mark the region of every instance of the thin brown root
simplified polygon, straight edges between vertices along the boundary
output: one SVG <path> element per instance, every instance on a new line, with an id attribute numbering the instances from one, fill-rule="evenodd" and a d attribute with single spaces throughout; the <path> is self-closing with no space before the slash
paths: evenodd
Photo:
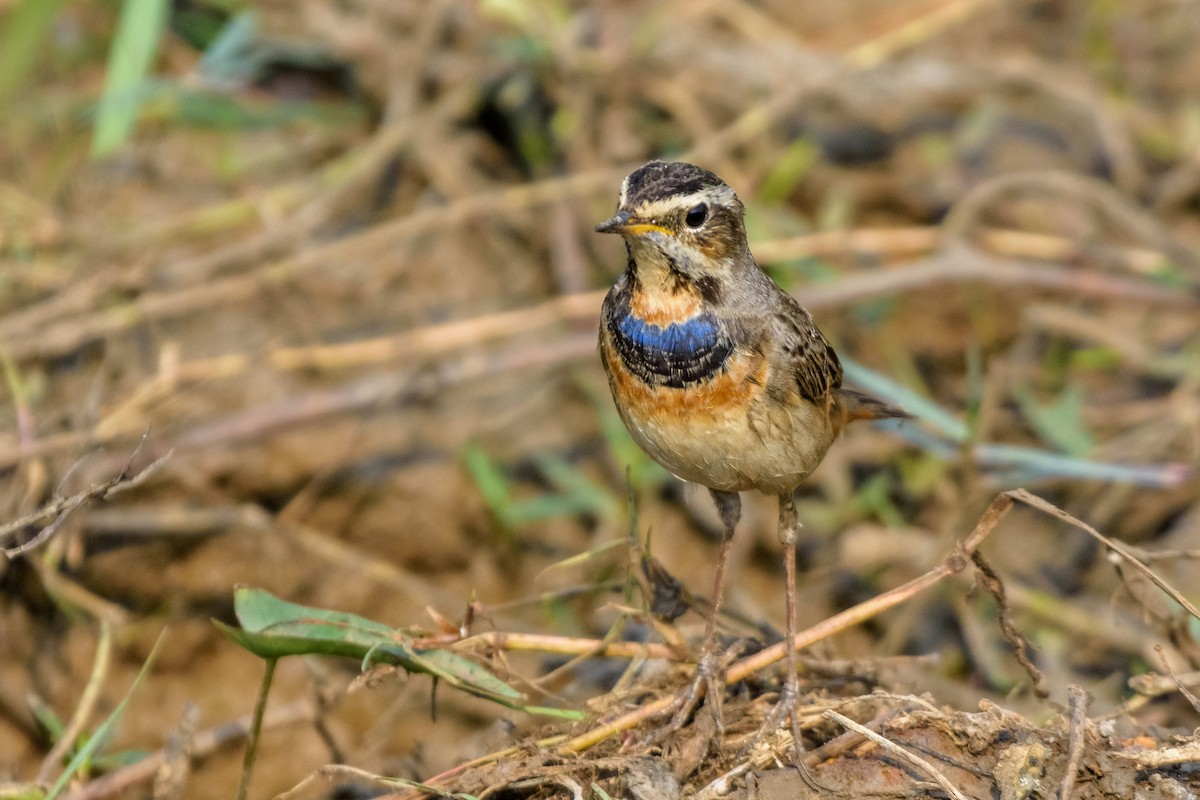
<path id="1" fill-rule="evenodd" d="M 1032 681 L 1034 691 L 1042 700 L 1050 696 L 1044 677 L 1029 655 L 1028 642 L 1015 625 L 1002 580 L 980 553 L 977 551 L 972 554 L 972 560 L 979 572 L 980 581 L 997 603 L 998 621 L 1002 635 L 1012 648 L 1015 657 Z"/>

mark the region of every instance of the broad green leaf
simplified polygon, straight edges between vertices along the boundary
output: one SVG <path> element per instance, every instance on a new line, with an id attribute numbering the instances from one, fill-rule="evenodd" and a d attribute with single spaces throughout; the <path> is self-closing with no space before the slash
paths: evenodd
<path id="1" fill-rule="evenodd" d="M 265 659 L 294 655 L 331 655 L 354 658 L 367 663 L 393 663 L 411 672 L 431 675 L 459 689 L 510 707 L 531 712 L 578 718 L 577 712 L 521 705 L 522 694 L 479 665 L 448 650 L 415 647 L 412 638 L 404 632 L 354 614 L 304 606 L 283 600 L 262 589 L 242 588 L 235 592 L 235 612 L 241 627 L 237 628 L 214 621 L 218 628 L 239 645 Z"/>

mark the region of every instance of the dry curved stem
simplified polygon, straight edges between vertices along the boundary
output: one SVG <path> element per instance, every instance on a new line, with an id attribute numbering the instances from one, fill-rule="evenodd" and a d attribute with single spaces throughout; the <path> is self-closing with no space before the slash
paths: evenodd
<path id="1" fill-rule="evenodd" d="M 105 483 L 94 486 L 69 497 L 57 499 L 34 512 L 0 527 L 0 542 L 15 538 L 18 533 L 42 520 L 51 519 L 37 534 L 21 544 L 5 548 L 1 551 L 10 560 L 25 554 L 48 541 L 74 511 L 88 502 L 105 499 L 141 484 L 156 472 L 170 456 L 170 452 L 154 461 L 136 474 L 131 473 L 132 463 L 144 445 L 150 431 L 146 431 L 119 474 Z"/>
<path id="2" fill-rule="evenodd" d="M 590 323 L 597 320 L 604 292 L 587 292 L 562 296 L 534 306 L 446 323 L 421 327 L 391 336 L 356 341 L 344 344 L 305 347 L 283 348 L 270 355 L 273 366 L 283 370 L 348 368 L 412 358 L 415 353 L 424 359 L 448 352 L 571 322 Z"/>
<path id="3" fill-rule="evenodd" d="M 1154 650 L 1159 659 L 1161 665 L 1169 678 L 1174 689 L 1184 696 L 1196 711 L 1200 714 L 1200 698 L 1188 689 L 1183 680 L 1175 674 L 1166 656 L 1163 646 L 1161 644 L 1155 646 Z"/>
<path id="4" fill-rule="evenodd" d="M 979 222 L 985 209 L 1003 195 L 1023 191 L 1039 191 L 1068 196 L 1080 202 L 1094 206 L 1104 215 L 1126 233 L 1166 253 L 1179 264 L 1186 265 L 1195 276 L 1200 276 L 1200 268 L 1195 257 L 1172 238 L 1151 215 L 1131 204 L 1126 197 L 1108 183 L 1076 173 L 1061 171 L 1032 171 L 1003 174 L 984 182 L 967 192 L 951 209 L 943 221 L 943 227 L 949 241 L 966 242 L 969 234 Z"/>
<path id="5" fill-rule="evenodd" d="M 929 13 L 911 18 L 893 30 L 857 46 L 846 55 L 846 61 L 861 70 L 877 66 L 898 53 L 930 39 L 951 27 L 960 24 L 997 0 L 957 0 L 953 2 L 935 5 Z"/>
<path id="6" fill-rule="evenodd" d="M 1022 287 L 1069 293 L 1073 295 L 1113 300 L 1147 302 L 1193 307 L 1198 305 L 1197 298 L 1186 293 L 1154 285 L 1145 281 L 1119 277 L 1092 270 L 1062 267 L 993 256 L 960 243 L 949 243 L 938 254 L 906 264 L 902 268 L 855 273 L 832 283 L 806 287 L 802 299 L 809 310 L 948 284 L 976 283 L 985 285 Z"/>
<path id="7" fill-rule="evenodd" d="M 751 248 L 759 261 L 766 262 L 815 256 L 832 257 L 859 255 L 871 255 L 897 258 L 930 254 L 941 248 L 945 235 L 941 226 L 908 226 L 891 228 L 864 228 L 823 231 L 790 238 L 755 243 Z M 1008 228 L 979 227 L 974 232 L 977 243 L 992 254 L 1015 258 L 1054 262 L 1078 262 L 1097 252 L 1096 248 L 1083 247 L 1079 241 L 1067 237 Z M 1168 263 L 1168 259 L 1160 250 L 1144 247 L 1114 246 L 1103 251 L 1106 258 L 1124 266 L 1133 274 L 1154 273 Z"/>
<path id="8" fill-rule="evenodd" d="M 534 789 L 548 785 L 556 785 L 567 789 L 571 794 L 572 800 L 583 800 L 583 787 L 569 775 L 561 774 L 550 774 L 531 777 L 508 784 L 492 786 L 487 789 L 478 796 L 478 800 L 485 800 L 498 792 L 511 790 Z"/>
<path id="9" fill-rule="evenodd" d="M 676 649 L 664 644 L 623 641 L 606 641 L 597 639 L 521 633 L 508 633 L 491 631 L 477 634 L 461 641 L 462 646 L 482 645 L 492 649 L 515 651 L 530 651 L 569 655 L 594 655 L 598 657 L 629 658 L 654 658 L 673 661 L 683 660 L 685 656 Z"/>
<path id="10" fill-rule="evenodd" d="M 127 608 L 90 591 L 58 570 L 54 560 L 40 557 L 28 560 L 46 591 L 60 607 L 82 612 L 87 616 L 97 621 L 101 621 L 119 629 L 131 623 L 135 617 Z M 60 540 L 55 540 L 51 547 Z"/>
<path id="11" fill-rule="evenodd" d="M 954 549 L 939 566 L 904 584 L 839 613 L 796 635 L 793 644 L 794 649 L 801 649 L 876 616 L 883 611 L 902 603 L 946 577 L 963 571 L 970 562 L 970 556 L 1010 510 L 1015 501 L 1025 490 L 1015 490 L 999 494 L 984 512 L 970 534 L 955 544 Z M 780 642 L 734 664 L 726 676 L 727 683 L 735 683 L 783 659 L 786 652 L 786 643 Z"/>
<path id="12" fill-rule="evenodd" d="M 1058 518 L 1086 532 L 1111 550 L 1110 560 L 1127 562 L 1196 619 L 1200 619 L 1200 611 L 1189 599 L 1141 561 L 1130 548 L 1119 542 L 1105 536 L 1091 526 L 1041 498 L 1022 490 L 1010 493 L 1016 499 L 1047 514 Z"/>
<path id="13" fill-rule="evenodd" d="M 1012 618 L 1012 612 L 1004 585 L 999 576 L 983 556 L 977 551 L 971 554 L 972 561 L 979 573 L 980 581 L 986 590 L 991 594 L 997 605 L 998 622 L 1002 635 L 1012 648 L 1015 657 L 1032 681 L 1034 692 L 1042 699 L 1048 698 L 1049 694 L 1044 677 L 1029 655 L 1028 642 L 1018 629 Z"/>
<path id="14" fill-rule="evenodd" d="M 956 800 L 967 800 L 965 796 L 938 770 L 929 762 L 877 733 L 866 726 L 860 724 L 833 710 L 827 710 L 823 716 L 861 735 L 927 774 L 948 794 Z"/>

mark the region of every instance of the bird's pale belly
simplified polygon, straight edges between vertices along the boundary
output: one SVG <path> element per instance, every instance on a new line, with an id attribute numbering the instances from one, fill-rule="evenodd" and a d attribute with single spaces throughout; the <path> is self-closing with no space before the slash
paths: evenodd
<path id="1" fill-rule="evenodd" d="M 681 388 L 648 385 L 628 372 L 606 347 L 604 360 L 620 414 L 635 441 L 662 466 L 680 478 L 719 490 L 738 491 L 753 489 L 777 495 L 792 492 L 822 460 L 833 439 L 833 428 L 825 411 L 797 396 L 791 404 L 770 399 L 765 392 L 767 365 L 761 356 L 738 359 L 728 364 L 728 369 L 704 382 Z"/>

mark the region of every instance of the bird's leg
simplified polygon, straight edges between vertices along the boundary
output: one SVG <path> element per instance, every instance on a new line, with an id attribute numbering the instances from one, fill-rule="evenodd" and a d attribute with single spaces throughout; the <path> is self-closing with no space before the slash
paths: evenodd
<path id="1" fill-rule="evenodd" d="M 741 513 L 741 502 L 739 493 L 709 489 L 719 512 L 723 525 L 723 532 L 717 558 L 710 609 L 707 616 L 704 637 L 695 678 L 684 695 L 671 721 L 664 729 L 663 734 L 679 730 L 687 720 L 703 695 L 702 688 L 707 693 L 709 708 L 713 710 L 718 735 L 723 728 L 720 710 L 720 704 L 723 693 L 723 683 L 720 678 L 721 659 L 716 647 L 716 624 L 723 596 L 725 571 L 730 553 L 735 528 Z"/>
<path id="2" fill-rule="evenodd" d="M 766 725 L 774 726 L 782 713 L 787 713 L 794 741 L 794 755 L 798 764 L 803 753 L 796 711 L 796 704 L 799 692 L 797 672 L 797 660 L 794 645 L 796 629 L 796 597 L 795 546 L 800 526 L 797 516 L 793 494 L 779 496 L 779 519 L 778 536 L 783 549 L 783 559 L 785 575 L 785 681 L 776 707 L 768 717 Z"/>
<path id="3" fill-rule="evenodd" d="M 795 645 L 796 623 L 796 577 L 795 550 L 799 527 L 795 505 L 794 495 L 780 496 L 779 537 L 782 545 L 785 570 L 785 640 L 787 644 L 785 663 L 786 674 L 784 688 L 784 699 L 788 705 L 787 711 L 793 735 L 795 757 L 799 762 L 802 751 L 796 708 L 799 692 Z"/>
<path id="4" fill-rule="evenodd" d="M 708 656 L 714 649 L 716 624 L 723 597 L 724 585 L 724 577 L 733 539 L 735 528 L 741 514 L 741 502 L 739 493 L 714 490 L 709 490 L 718 509 L 723 525 L 723 532 L 716 563 L 710 611 L 707 615 L 702 654 Z"/>

